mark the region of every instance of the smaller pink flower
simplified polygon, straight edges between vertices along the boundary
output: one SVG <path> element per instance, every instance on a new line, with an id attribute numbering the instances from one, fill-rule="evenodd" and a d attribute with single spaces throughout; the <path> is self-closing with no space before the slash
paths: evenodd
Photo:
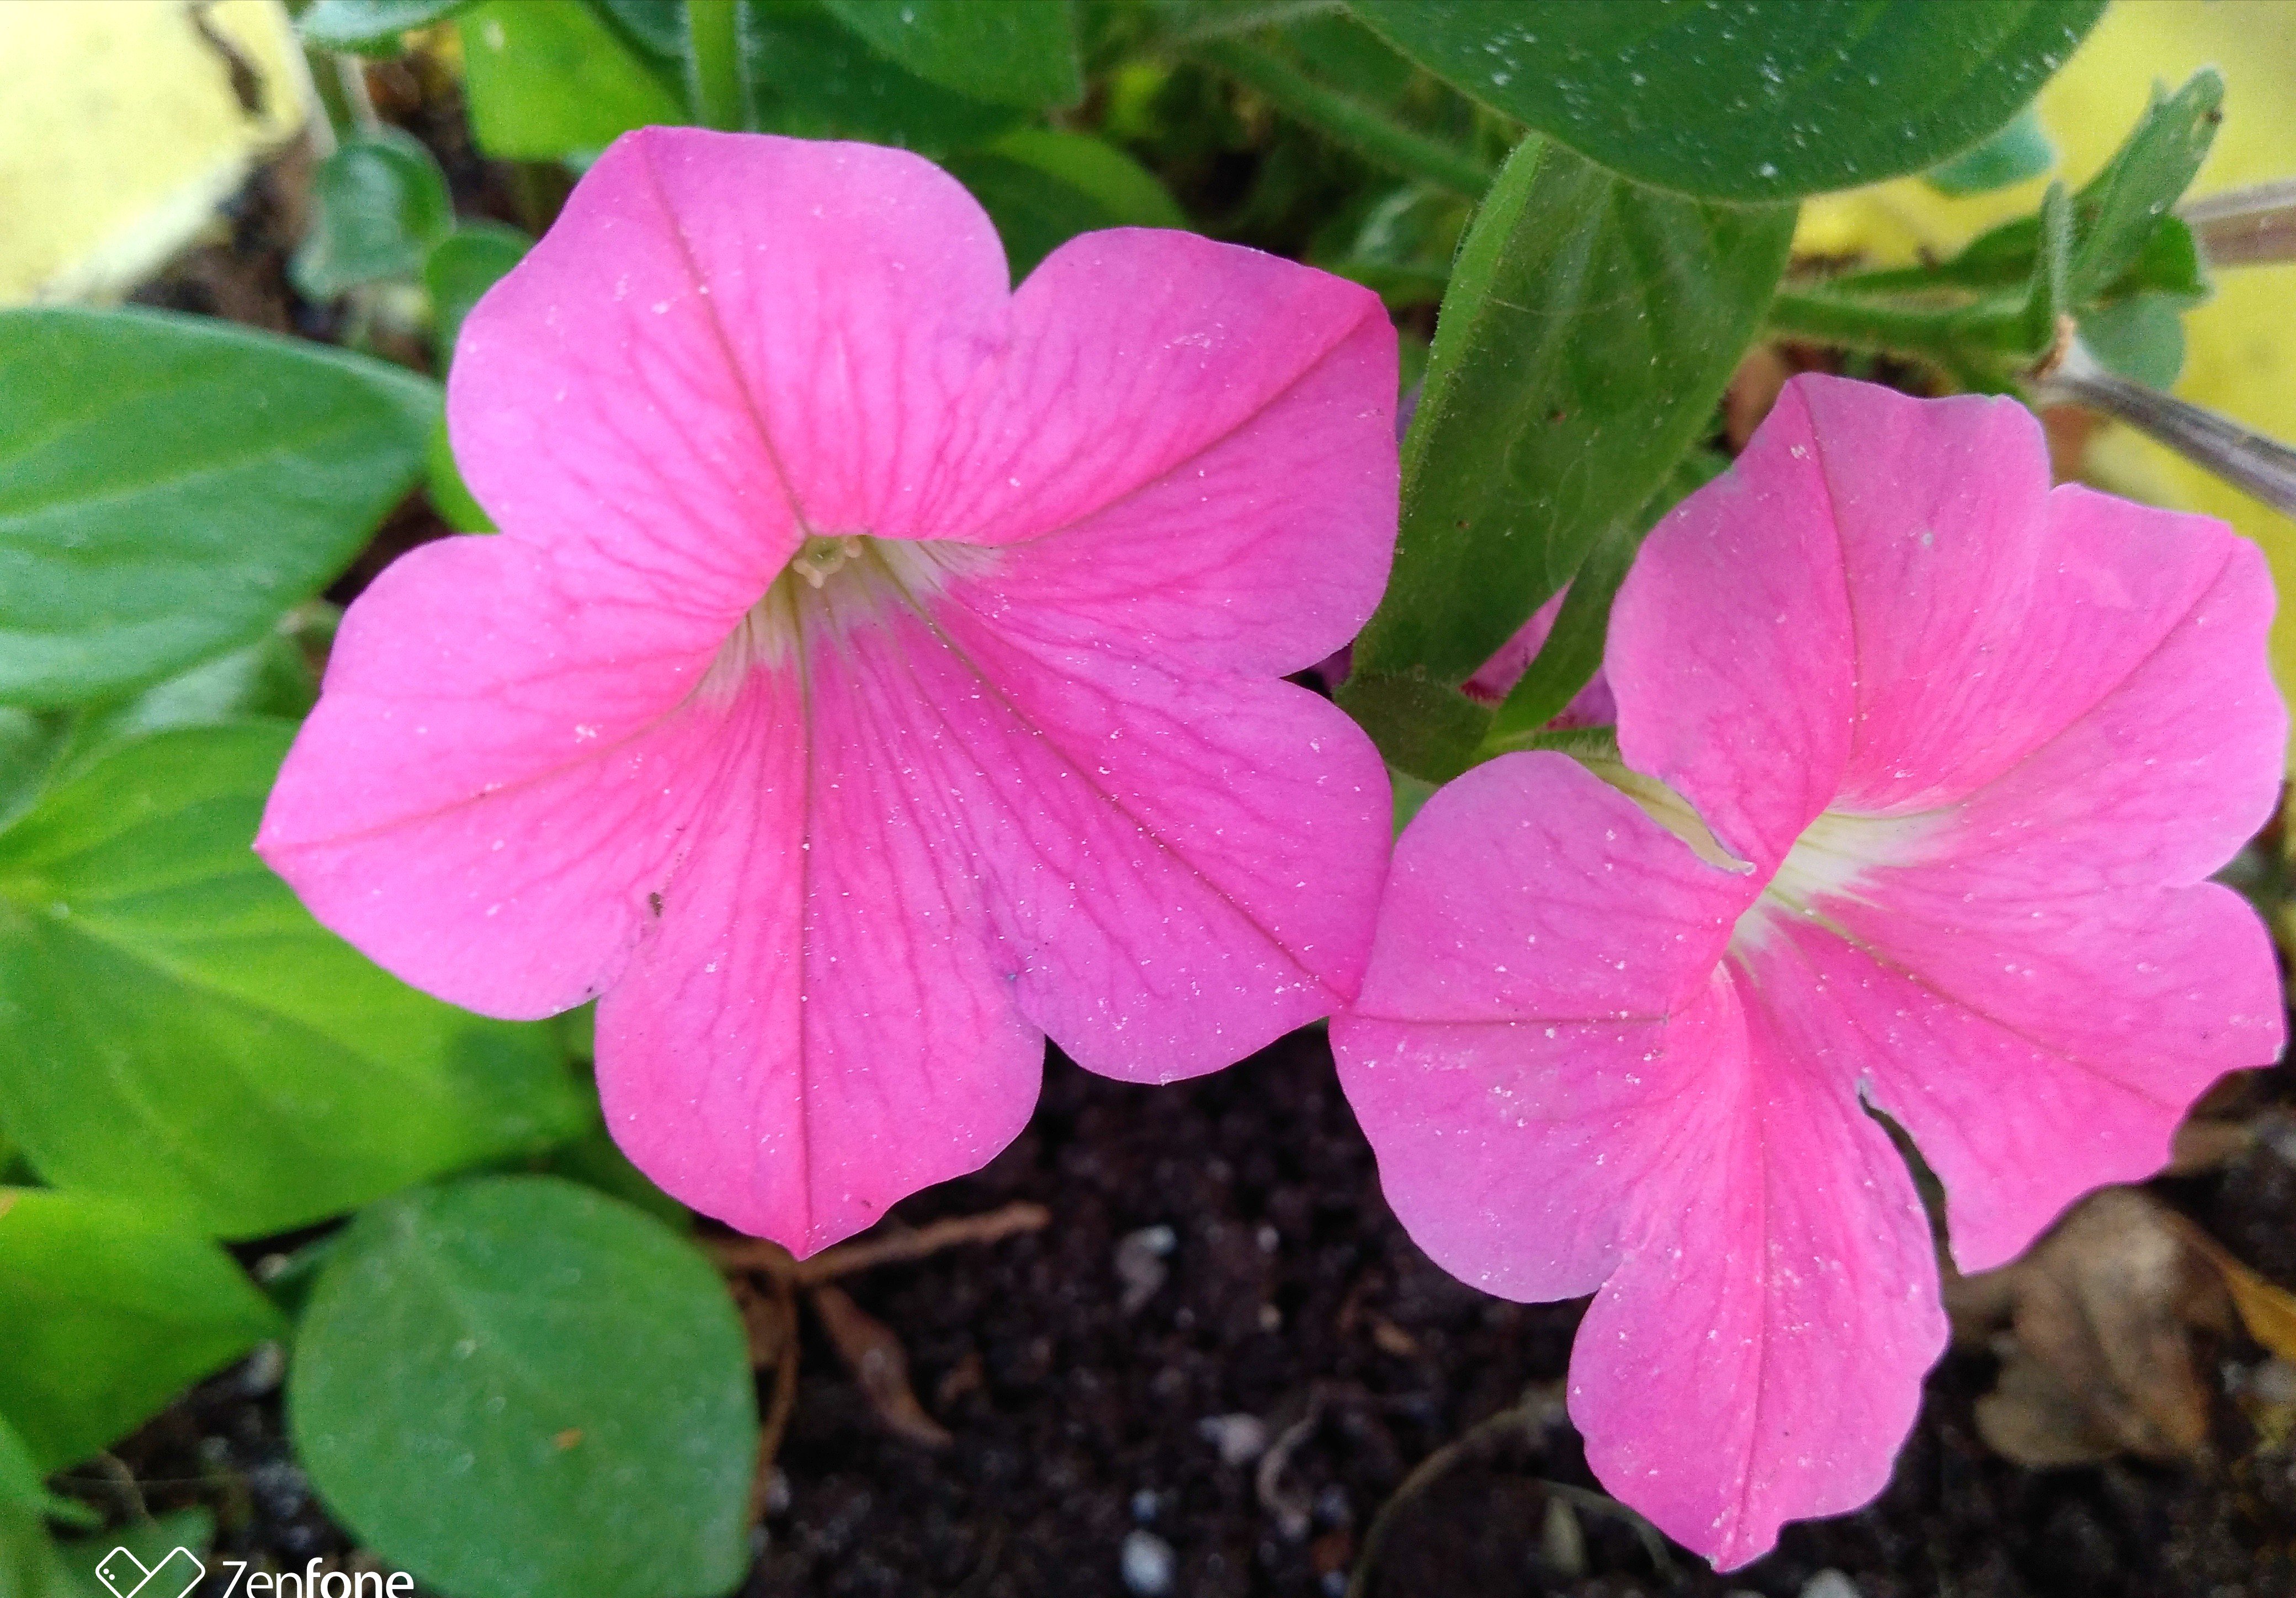
<path id="1" fill-rule="evenodd" d="M 1387 848 L 1389 784 L 1370 741 L 1326 701 L 1283 681 L 1351 638 L 1380 596 L 1396 532 L 1395 336 L 1374 295 L 1311 269 L 1185 234 L 1124 229 L 1073 240 L 1013 291 L 989 219 L 955 182 L 914 155 L 873 147 L 657 127 L 617 141 L 581 181 L 555 227 L 465 322 L 447 416 L 469 485 L 503 533 L 427 545 L 393 564 L 346 615 L 324 689 L 273 794 L 257 847 L 324 922 L 411 983 L 488 1015 L 537 1018 L 597 996 L 598 1080 L 611 1132 L 652 1179 L 694 1208 L 808 1252 L 868 1225 L 906 1192 L 979 1167 L 1018 1134 L 1038 1093 L 1046 1034 L 1088 1069 L 1148 1083 L 1216 1069 L 1346 1002 L 1361 973 Z"/>
<path id="2" fill-rule="evenodd" d="M 1595 773 L 1557 753 L 1504 756 L 1439 791 L 1399 841 L 1358 1006 L 1332 1025 L 1341 1070 L 1399 1217 L 1432 1258 L 1472 1283 L 1526 1301 L 1595 1294 L 1574 1348 L 1569 1400 L 1597 1474 L 1669 1534 L 1728 1569 L 1768 1550 L 1783 1520 L 1854 1508 L 1882 1489 L 1945 1335 L 1929 1221 L 1876 1110 L 1906 1129 L 1944 1185 L 1953 1256 L 1968 1271 L 2013 1258 L 2080 1192 L 2158 1170 L 2183 1109 L 2221 1071 L 2270 1062 L 2284 1041 L 2278 979 L 2265 929 L 2233 891 L 2205 881 L 2267 817 L 2277 793 L 2286 721 L 2265 664 L 2273 591 L 2259 553 L 2220 524 L 2049 484 L 2040 430 L 2015 404 L 1971 397 L 1925 403 L 1838 379 L 1797 379 L 1731 472 L 1686 500 L 1653 532 L 1617 600 L 1605 657 L 1623 764 Z"/>

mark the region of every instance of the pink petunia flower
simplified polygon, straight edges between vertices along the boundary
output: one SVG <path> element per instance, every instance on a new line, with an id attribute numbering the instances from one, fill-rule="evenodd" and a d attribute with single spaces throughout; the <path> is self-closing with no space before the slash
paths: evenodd
<path id="1" fill-rule="evenodd" d="M 2039 428 L 2013 403 L 1971 397 L 1925 403 L 1838 379 L 1798 379 L 1731 472 L 1686 500 L 1652 536 L 1617 601 L 1606 654 L 1622 763 L 1596 773 L 1554 752 L 1505 756 L 1437 793 L 1399 842 L 1358 1007 L 1332 1027 L 1342 1073 L 1398 1216 L 1431 1257 L 1472 1283 L 1525 1301 L 1595 1294 L 1574 1348 L 1569 1401 L 1601 1479 L 1670 1534 L 1727 1569 L 1766 1552 L 1783 1520 L 1850 1509 L 1881 1490 L 1945 1336 L 1931 1227 L 1878 1110 L 1905 1130 L 1944 1185 L 1952 1253 L 1970 1271 L 2009 1260 L 2083 1190 L 2159 1169 L 2181 1111 L 2221 1071 L 2270 1062 L 2284 1039 L 2274 955 L 2259 921 L 2230 889 L 2204 881 L 2269 815 L 2286 725 L 2265 665 L 2272 590 L 2259 553 L 2218 523 L 2049 484 Z"/>
<path id="2" fill-rule="evenodd" d="M 468 318 L 448 389 L 448 421 L 469 486 L 504 532 L 426 545 L 393 564 L 346 615 L 317 707 L 282 771 L 257 846 L 322 921 L 415 986 L 491 1016 L 537 1018 L 597 996 L 598 1080 L 611 1132 L 653 1180 L 693 1207 L 808 1252 L 870 1224 L 898 1197 L 978 1167 L 1018 1134 L 1038 1092 L 1046 1034 L 1092 1070 L 1150 1083 L 1213 1070 L 1345 1002 L 1360 978 L 1386 852 L 1388 782 L 1369 740 L 1324 700 L 1277 679 L 1322 659 L 1359 628 L 1382 592 L 1396 529 L 1395 336 L 1374 295 L 1317 271 L 1185 234 L 1122 229 L 1071 241 L 1013 291 L 989 220 L 957 184 L 916 156 L 879 148 L 657 127 L 619 140 L 581 181 L 553 231 Z"/>

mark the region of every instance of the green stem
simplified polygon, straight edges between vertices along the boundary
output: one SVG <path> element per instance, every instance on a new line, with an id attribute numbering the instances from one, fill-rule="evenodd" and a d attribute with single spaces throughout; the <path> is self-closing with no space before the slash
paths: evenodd
<path id="1" fill-rule="evenodd" d="M 1262 94 L 1282 112 L 1354 147 L 1373 160 L 1398 172 L 1475 201 L 1482 196 L 1495 176 L 1489 168 L 1461 150 L 1420 134 L 1354 98 L 1317 83 L 1283 60 L 1259 47 L 1232 38 L 1203 42 L 1194 53 Z"/>
<path id="2" fill-rule="evenodd" d="M 740 130 L 745 122 L 740 67 L 736 0 L 687 0 L 686 11 L 691 100 L 693 111 L 704 126 L 721 130 Z"/>
<path id="3" fill-rule="evenodd" d="M 1768 332 L 1813 342 L 1930 360 L 1963 377 L 1988 370 L 2004 356 L 2015 357 L 2023 353 L 2023 307 L 1915 307 L 1854 298 L 1828 292 L 1782 290 L 1772 302 L 1767 320 Z"/>

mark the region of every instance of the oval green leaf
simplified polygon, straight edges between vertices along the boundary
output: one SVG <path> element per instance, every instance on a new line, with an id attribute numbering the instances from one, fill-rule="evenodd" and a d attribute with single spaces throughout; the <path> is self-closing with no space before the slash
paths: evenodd
<path id="1" fill-rule="evenodd" d="M 1013 279 L 1022 278 L 1054 248 L 1084 232 L 1119 226 L 1186 228 L 1187 217 L 1153 175 L 1113 145 L 1090 135 L 1044 129 L 1021 129 L 981 150 L 958 152 L 941 163 L 980 200 L 997 228 Z"/>
<path id="2" fill-rule="evenodd" d="M 291 1438 L 329 1509 L 385 1557 L 454 1598 L 559 1598 L 579 1593 L 629 1598 L 698 1598 L 730 1589 L 747 1565 L 746 1507 L 759 1438 L 744 1333 L 721 1280 L 703 1258 L 655 1220 L 598 1192 L 552 1177 L 472 1180 L 399 1197 L 362 1214 L 326 1265 L 299 1325 L 288 1394 Z"/>
<path id="3" fill-rule="evenodd" d="M 422 472 L 427 433 L 439 406 L 437 386 L 379 362 L 203 318 L 144 311 L 101 312 L 59 308 L 0 313 L 0 703 L 50 707 L 115 696 L 250 639 L 338 573 Z"/>
<path id="4" fill-rule="evenodd" d="M 2097 20 L 2106 0 L 1739 0 L 1728 4 L 1677 0 L 1352 0 L 1351 9 L 1406 53 L 1470 96 L 1548 134 L 1599 163 L 1646 184 L 1709 199 L 1762 202 L 1862 184 L 1924 169 L 1986 139 L 2010 121 Z"/>
<path id="5" fill-rule="evenodd" d="M 580 1130 L 586 1117 L 550 1028 L 480 1020 L 425 997 L 385 974 L 316 923 L 249 848 L 268 790 L 292 733 L 281 723 L 245 723 L 159 733 L 121 744 L 47 792 L 0 837 L 0 1123 L 46 1180 L 61 1188 L 116 1198 L 185 1228 L 227 1237 L 259 1236 L 341 1212 L 418 1180 L 556 1142 Z"/>
<path id="6" fill-rule="evenodd" d="M 622 133 L 644 125 L 687 121 L 682 97 L 650 60 L 642 56 L 581 0 L 487 0 L 457 16 L 473 136 L 484 153 L 503 160 L 551 160 L 600 152 Z"/>
<path id="7" fill-rule="evenodd" d="M 1644 505 L 1702 430 L 1766 309 L 1784 266 L 1795 218 L 1792 207 L 1710 206 L 1621 180 L 1550 142 L 1532 140 L 1511 157 L 1464 238 L 1440 312 L 1422 399 L 1403 448 L 1402 530 L 1388 594 L 1357 646 L 1342 701 L 1358 709 L 1391 763 L 1429 779 L 1452 774 L 1425 743 L 1432 736 L 1463 760 L 1472 717 L 1437 714 L 1430 699 L 1472 676 L 1574 573 L 1603 530 Z M 1410 680 L 1414 692 L 1376 686 L 1380 678 Z M 1405 714 L 1423 718 L 1416 730 L 1394 725 Z"/>
<path id="8" fill-rule="evenodd" d="M 281 1316 L 226 1253 L 209 1240 L 158 1224 L 120 1205 L 49 1190 L 0 1189 L 0 1411 L 15 1425 L 39 1471 L 52 1471 L 94 1455 L 161 1410 L 179 1390 L 284 1330 Z"/>
<path id="9" fill-rule="evenodd" d="M 319 166 L 313 181 L 314 210 L 308 231 L 290 263 L 290 276 L 299 292 L 324 302 L 366 283 L 412 277 L 422 270 L 430 247 L 454 227 L 453 208 L 445 176 L 425 145 L 400 129 L 388 127 L 345 142 Z"/>

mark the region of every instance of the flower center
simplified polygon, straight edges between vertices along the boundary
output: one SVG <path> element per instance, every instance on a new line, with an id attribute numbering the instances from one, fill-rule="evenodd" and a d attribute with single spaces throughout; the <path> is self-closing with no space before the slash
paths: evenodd
<path id="1" fill-rule="evenodd" d="M 842 640 L 860 627 L 902 615 L 922 613 L 927 602 L 940 594 L 953 577 L 980 572 L 992 562 L 995 552 L 971 545 L 881 538 L 864 533 L 810 534 L 726 640 L 704 679 L 704 692 L 733 692 L 750 670 L 785 668 L 804 651 Z"/>
<path id="2" fill-rule="evenodd" d="M 1813 819 L 1799 836 L 1770 879 L 1737 921 L 1731 942 L 1745 947 L 1768 937 L 1780 916 L 1824 921 L 1824 899 L 1858 895 L 1863 879 L 1873 870 L 1915 857 L 1918 842 L 1931 829 L 1931 816 L 1879 817 L 1828 810 Z M 1636 801 L 1644 812 L 1685 842 L 1707 864 L 1741 875 L 1757 869 L 1729 853 L 1685 798 L 1665 784 L 1611 760 L 1587 761 L 1591 770 Z"/>

